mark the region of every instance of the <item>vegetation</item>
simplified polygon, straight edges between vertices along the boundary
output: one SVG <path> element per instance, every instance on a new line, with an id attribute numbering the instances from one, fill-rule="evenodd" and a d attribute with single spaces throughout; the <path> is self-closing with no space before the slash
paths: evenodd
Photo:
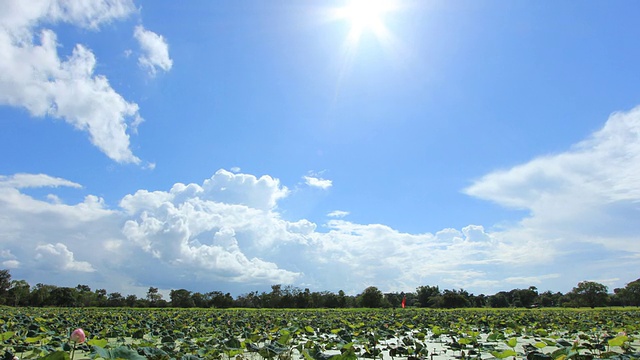
<path id="1" fill-rule="evenodd" d="M 0 352 L 7 360 L 16 356 L 21 359 L 70 360 L 70 355 L 82 359 L 167 360 L 171 359 L 192 360 L 202 359 L 239 360 L 345 360 L 398 358 L 402 360 L 457 359 L 517 358 L 531 360 L 589 360 L 596 359 L 627 360 L 638 359 L 640 355 L 635 349 L 640 328 L 640 309 L 461 309 L 449 310 L 427 309 L 344 309 L 324 310 L 276 309 L 254 310 L 186 309 L 10 308 L 0 314 Z"/>
<path id="2" fill-rule="evenodd" d="M 419 286 L 414 293 L 383 293 L 375 286 L 368 287 L 360 294 L 353 296 L 340 291 L 336 294 L 328 291 L 316 292 L 291 286 L 271 285 L 271 292 L 252 292 L 235 297 L 228 293 L 213 291 L 203 293 L 180 289 L 170 290 L 169 299 L 164 299 L 158 288 L 150 286 L 145 298 L 139 298 L 135 295 L 123 295 L 117 291 L 109 293 L 104 289 L 93 290 L 87 285 L 78 284 L 75 288 L 61 287 L 39 283 L 32 287 L 25 280 L 11 280 L 11 275 L 8 270 L 0 270 L 0 305 L 42 307 L 128 307 L 231 308 L 351 308 L 359 307 L 378 308 L 399 308 L 404 297 L 408 307 L 443 308 L 485 308 L 581 307 L 622 306 L 640 306 L 640 279 L 630 282 L 623 288 L 615 289 L 611 295 L 605 285 L 589 281 L 581 282 L 568 293 L 546 291 L 539 293 L 536 287 L 499 292 L 492 295 L 475 295 L 463 289 L 441 291 L 438 286 Z"/>

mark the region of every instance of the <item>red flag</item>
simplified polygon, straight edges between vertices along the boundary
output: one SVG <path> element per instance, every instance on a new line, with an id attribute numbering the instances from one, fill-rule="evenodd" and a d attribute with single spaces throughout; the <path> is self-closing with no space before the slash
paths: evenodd
<path id="1" fill-rule="evenodd" d="M 405 295 L 402 300 L 401 306 L 403 307 L 401 308 L 405 308 L 406 304 L 406 295 Z"/>

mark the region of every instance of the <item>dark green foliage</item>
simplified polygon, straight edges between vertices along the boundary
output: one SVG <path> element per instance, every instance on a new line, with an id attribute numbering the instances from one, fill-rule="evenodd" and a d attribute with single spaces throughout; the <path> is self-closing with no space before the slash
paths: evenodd
<path id="1" fill-rule="evenodd" d="M 364 291 L 359 297 L 360 302 L 360 306 L 364 307 L 373 308 L 378 308 L 382 306 L 383 294 L 378 288 L 374 286 L 370 286 L 364 290 Z"/>
<path id="2" fill-rule="evenodd" d="M 402 293 L 392 292 L 383 294 L 377 287 L 371 286 L 358 295 L 347 295 L 341 289 L 337 294 L 329 291 L 313 292 L 306 288 L 304 290 L 290 285 L 284 286 L 277 284 L 271 286 L 271 292 L 261 292 L 255 291 L 240 295 L 234 299 L 230 293 L 215 291 L 203 293 L 180 289 L 170 291 L 170 301 L 163 300 L 158 288 L 150 287 L 144 298 L 114 292 L 108 293 L 106 289 L 91 290 L 90 286 L 80 284 L 73 288 L 39 283 L 32 287 L 24 280 L 11 280 L 11 275 L 7 269 L 0 271 L 0 303 L 11 306 L 58 307 L 118 307 L 141 308 L 151 307 L 158 308 L 172 307 L 191 308 L 216 308 L 220 309 L 236 307 L 253 308 L 349 308 L 360 307 L 383 308 L 399 308 L 404 297 L 408 307 L 450 308 L 483 307 L 501 308 L 564 307 L 629 306 L 640 306 L 640 279 L 628 283 L 626 287 L 614 289 L 614 294 L 607 294 L 607 287 L 601 284 L 587 281 L 579 283 L 572 291 L 566 294 L 548 291 L 539 294 L 536 287 L 499 292 L 493 295 L 475 295 L 463 289 L 441 291 L 438 286 L 419 286 L 415 292 Z"/>
<path id="3" fill-rule="evenodd" d="M 589 281 L 585 281 L 579 283 L 569 294 L 569 295 L 577 306 L 590 307 L 592 308 L 606 305 L 608 301 L 607 287 L 605 285 L 595 282 Z"/>

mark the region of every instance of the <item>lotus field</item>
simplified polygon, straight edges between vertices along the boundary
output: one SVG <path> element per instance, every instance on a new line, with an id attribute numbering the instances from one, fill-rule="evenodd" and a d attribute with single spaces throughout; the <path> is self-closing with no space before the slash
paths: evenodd
<path id="1" fill-rule="evenodd" d="M 638 350 L 640 335 L 640 309 L 562 310 L 558 309 L 468 310 L 391 309 L 379 310 L 214 310 L 184 309 L 120 309 L 2 308 L 0 316 L 1 355 L 6 359 L 189 359 L 256 360 L 269 359 L 336 360 L 381 359 L 387 360 L 514 359 L 542 360 L 636 359 L 640 358 Z"/>

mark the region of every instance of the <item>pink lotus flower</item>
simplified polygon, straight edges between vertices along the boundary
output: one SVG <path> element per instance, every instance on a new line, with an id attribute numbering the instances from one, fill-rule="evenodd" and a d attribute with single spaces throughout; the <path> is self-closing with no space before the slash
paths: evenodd
<path id="1" fill-rule="evenodd" d="M 84 332 L 80 327 L 72 332 L 70 336 L 70 340 L 76 343 L 82 343 L 86 340 L 86 336 Z"/>

